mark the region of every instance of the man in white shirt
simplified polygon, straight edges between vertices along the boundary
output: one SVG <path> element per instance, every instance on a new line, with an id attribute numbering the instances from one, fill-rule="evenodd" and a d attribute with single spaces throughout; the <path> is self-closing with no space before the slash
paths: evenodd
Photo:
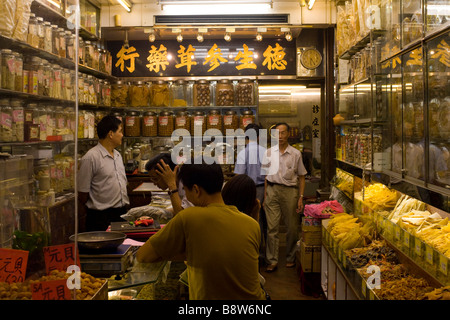
<path id="1" fill-rule="evenodd" d="M 120 216 L 126 213 L 130 204 L 127 192 L 127 179 L 121 154 L 115 148 L 122 144 L 123 130 L 121 121 L 114 116 L 108 115 L 103 118 L 97 125 L 97 132 L 99 139 L 98 144 L 87 152 L 81 159 L 78 175 L 78 184 L 79 200 L 81 204 L 86 205 L 86 231 L 103 231 L 107 229 L 111 222 L 123 220 Z"/>
<path id="2" fill-rule="evenodd" d="M 268 172 L 265 183 L 265 196 L 264 205 L 267 221 L 267 237 L 266 258 L 268 265 L 266 272 L 272 272 L 276 270 L 278 265 L 279 241 L 279 226 L 281 217 L 283 216 L 287 228 L 286 241 L 286 267 L 294 267 L 296 246 L 298 239 L 299 214 L 303 208 L 303 196 L 305 185 L 305 176 L 307 172 L 302 161 L 302 155 L 300 151 L 289 145 L 288 140 L 290 128 L 288 124 L 284 123 L 279 123 L 273 129 L 278 129 L 279 135 L 279 143 L 267 150 L 264 158 L 262 167 Z M 274 166 L 278 164 L 277 170 L 273 170 Z"/>

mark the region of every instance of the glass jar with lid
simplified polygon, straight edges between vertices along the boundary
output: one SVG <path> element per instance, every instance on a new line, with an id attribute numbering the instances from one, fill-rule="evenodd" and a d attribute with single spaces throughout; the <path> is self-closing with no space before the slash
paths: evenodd
<path id="1" fill-rule="evenodd" d="M 102 72 L 106 73 L 106 59 L 107 57 L 106 50 L 99 48 L 99 71 Z"/>
<path id="2" fill-rule="evenodd" d="M 187 98 L 187 85 L 186 81 L 180 79 L 171 84 L 172 102 L 172 107 L 185 107 L 188 105 Z"/>
<path id="3" fill-rule="evenodd" d="M 23 59 L 22 54 L 18 53 L 19 52 L 14 52 L 15 58 L 15 69 L 14 67 L 15 73 L 15 91 L 17 91 L 21 92 L 23 88 Z"/>
<path id="4" fill-rule="evenodd" d="M 37 26 L 36 24 L 37 30 L 38 46 L 36 47 L 40 48 L 44 48 L 45 39 L 44 30 L 44 21 L 42 17 L 38 17 L 36 18 L 37 22 Z"/>
<path id="5" fill-rule="evenodd" d="M 88 41 L 85 41 L 84 62 L 85 66 L 90 67 L 92 68 L 93 62 L 93 55 L 94 47 L 91 41 L 87 40 Z"/>
<path id="6" fill-rule="evenodd" d="M 42 79 L 42 83 L 41 85 L 43 86 L 42 91 L 42 95 L 45 96 L 49 96 L 54 93 L 53 92 L 53 87 L 52 89 L 54 79 L 53 76 L 53 71 L 52 66 L 48 61 L 44 60 L 42 60 L 43 75 Z"/>
<path id="7" fill-rule="evenodd" d="M 158 135 L 161 136 L 168 137 L 166 136 L 171 136 L 174 129 L 174 122 L 173 113 L 169 111 L 163 111 L 159 113 L 158 122 Z"/>
<path id="8" fill-rule="evenodd" d="M 41 78 L 40 77 L 39 71 L 41 64 L 41 60 L 39 57 L 33 56 L 29 61 L 29 69 L 30 67 L 28 78 L 29 82 L 28 87 L 28 93 L 37 95 L 38 93 L 39 95 L 39 86 L 43 84 L 39 82 L 43 79 Z"/>
<path id="9" fill-rule="evenodd" d="M 39 124 L 34 122 L 34 117 L 38 118 L 38 105 L 35 103 L 29 103 L 24 110 L 24 141 L 39 141 Z"/>
<path id="10" fill-rule="evenodd" d="M 37 38 L 38 37 L 37 32 L 37 21 L 36 17 L 34 13 L 31 13 L 30 16 L 28 26 L 27 42 L 30 46 L 37 47 L 38 43 Z"/>
<path id="11" fill-rule="evenodd" d="M 1 99 L 0 102 L 0 141 L 3 142 L 12 142 L 13 140 L 12 129 L 12 108 L 11 108 L 9 99 Z"/>
<path id="12" fill-rule="evenodd" d="M 15 88 L 15 55 L 14 55 L 12 50 L 8 49 L 2 49 L 1 52 L 1 60 L 2 58 L 1 65 L 1 79 L 2 85 L 0 86 L 4 89 L 10 90 L 14 90 Z"/>
<path id="13" fill-rule="evenodd" d="M 175 130 L 178 129 L 185 129 L 189 132 L 190 132 L 191 126 L 191 119 L 189 113 L 185 111 L 177 111 L 175 115 Z"/>
<path id="14" fill-rule="evenodd" d="M 195 84 L 193 88 L 194 93 L 193 94 L 194 106 L 210 106 L 212 101 L 211 86 L 210 82 L 206 80 L 200 80 L 195 83 Z"/>
<path id="15" fill-rule="evenodd" d="M 74 41 L 75 37 L 72 33 L 71 31 L 65 31 L 65 36 L 66 54 L 66 58 L 70 60 L 74 61 L 75 57 L 75 51 L 74 53 L 75 46 Z"/>
<path id="16" fill-rule="evenodd" d="M 151 89 L 151 106 L 154 107 L 166 107 L 170 106 L 170 93 L 168 83 L 162 80 L 160 80 L 155 83 L 152 84 Z"/>
<path id="17" fill-rule="evenodd" d="M 84 110 L 80 110 L 78 114 L 78 120 L 77 137 L 80 139 L 87 138 L 87 135 L 85 138 L 85 127 L 86 111 Z"/>
<path id="18" fill-rule="evenodd" d="M 59 56 L 62 58 L 66 58 L 67 53 L 66 52 L 66 33 L 64 29 L 62 28 L 60 28 L 58 29 L 59 33 L 59 38 L 60 42 L 59 47 Z"/>
<path id="19" fill-rule="evenodd" d="M 236 101 L 238 106 L 247 106 L 254 105 L 254 86 L 253 82 L 249 79 L 244 79 L 240 80 L 236 88 Z"/>
<path id="20" fill-rule="evenodd" d="M 61 68 L 58 64 L 53 64 L 53 76 L 54 74 L 53 83 L 53 98 L 60 99 L 62 98 L 62 91 Z"/>
<path id="21" fill-rule="evenodd" d="M 233 83 L 227 79 L 223 79 L 219 81 L 218 82 L 216 86 L 216 106 L 233 106 L 234 104 L 234 92 Z"/>
<path id="22" fill-rule="evenodd" d="M 156 112 L 148 111 L 143 114 L 142 123 L 142 136 L 147 137 L 153 137 L 157 136 L 158 132 L 158 127 L 157 116 Z"/>
<path id="23" fill-rule="evenodd" d="M 44 33 L 44 45 L 43 49 L 48 52 L 52 52 L 53 48 L 52 47 L 52 27 L 50 22 L 48 21 L 44 21 L 43 25 Z"/>
<path id="24" fill-rule="evenodd" d="M 85 43 L 81 36 L 80 38 L 79 36 L 78 41 L 78 54 L 77 52 L 78 58 L 78 63 L 81 65 L 85 65 L 84 57 L 85 47 Z"/>
<path id="25" fill-rule="evenodd" d="M 245 130 L 246 126 L 250 124 L 255 123 L 255 116 L 252 110 L 245 110 L 243 111 L 242 111 L 240 119 L 240 128 L 244 130 Z"/>
<path id="26" fill-rule="evenodd" d="M 229 110 L 227 111 L 226 111 L 223 117 L 223 124 L 224 134 L 226 134 L 226 130 L 228 129 L 233 130 L 237 130 L 239 127 L 239 118 L 235 110 Z"/>
<path id="27" fill-rule="evenodd" d="M 51 25 L 52 29 L 52 53 L 56 55 L 59 55 L 59 50 L 60 42 L 59 38 L 60 36 L 59 31 L 59 27 L 56 25 Z"/>
<path id="28" fill-rule="evenodd" d="M 105 80 L 102 85 L 102 105 L 109 107 L 111 106 L 111 85 L 109 81 Z"/>
<path id="29" fill-rule="evenodd" d="M 98 45 L 97 43 L 93 43 L 93 48 L 92 55 L 93 59 L 92 64 L 92 68 L 96 70 L 99 70 L 99 58 Z"/>
<path id="30" fill-rule="evenodd" d="M 55 109 L 56 132 L 56 135 L 64 135 L 69 133 L 67 124 L 67 120 L 65 111 L 63 107 L 58 105 Z"/>
<path id="31" fill-rule="evenodd" d="M 191 119 L 191 133 L 195 136 L 199 136 L 203 135 L 206 130 L 206 120 L 205 113 L 202 111 L 195 111 Z"/>
<path id="32" fill-rule="evenodd" d="M 83 74 L 83 85 L 84 83 L 83 91 L 84 101 L 85 103 L 89 103 L 89 81 L 88 76 L 87 74 Z"/>
<path id="33" fill-rule="evenodd" d="M 222 131 L 223 121 L 222 116 L 220 112 L 220 110 L 215 110 L 215 109 L 209 111 L 207 119 L 207 129 L 216 129 Z"/>
<path id="34" fill-rule="evenodd" d="M 50 106 L 49 105 L 46 109 L 47 115 L 47 137 L 56 135 L 56 116 L 54 108 Z"/>
<path id="35" fill-rule="evenodd" d="M 150 89 L 148 85 L 144 82 L 142 81 L 136 81 L 130 85 L 129 98 L 131 107 L 148 107 L 149 103 L 150 93 Z"/>
<path id="36" fill-rule="evenodd" d="M 116 80 L 111 86 L 111 106 L 114 107 L 127 107 L 128 93 L 129 88 L 128 84 L 120 80 Z"/>
<path id="37" fill-rule="evenodd" d="M 139 112 L 133 111 L 126 113 L 125 124 L 125 136 L 130 137 L 137 137 L 141 135 L 141 120 Z"/>
<path id="38" fill-rule="evenodd" d="M 12 141 L 17 142 L 23 142 L 24 140 L 24 109 L 22 101 L 18 99 L 12 99 L 11 101 L 12 113 Z"/>

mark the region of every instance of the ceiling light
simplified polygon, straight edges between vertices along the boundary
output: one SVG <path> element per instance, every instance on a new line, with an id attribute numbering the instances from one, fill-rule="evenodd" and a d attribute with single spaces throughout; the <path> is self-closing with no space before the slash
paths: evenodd
<path id="1" fill-rule="evenodd" d="M 154 42 L 156 39 L 156 37 L 154 33 L 150 33 L 149 36 L 149 40 L 150 42 Z"/>
<path id="2" fill-rule="evenodd" d="M 261 33 L 258 33 L 256 36 L 256 40 L 258 41 L 262 41 L 263 37 L 262 37 Z"/>
<path id="3" fill-rule="evenodd" d="M 224 37 L 224 38 L 227 42 L 231 41 L 231 34 L 230 33 L 226 33 Z"/>
<path id="4" fill-rule="evenodd" d="M 288 41 L 292 41 L 293 37 L 292 38 L 292 33 L 291 32 L 287 32 L 285 35 L 286 40 Z"/>
<path id="5" fill-rule="evenodd" d="M 118 3 L 123 6 L 123 7 L 127 12 L 131 12 L 132 4 L 129 3 L 125 0 L 117 0 Z"/>
<path id="6" fill-rule="evenodd" d="M 308 0 L 308 9 L 311 10 L 312 9 L 315 2 L 315 0 Z"/>
<path id="7" fill-rule="evenodd" d="M 203 42 L 204 40 L 204 38 L 202 34 L 200 32 L 197 36 L 198 43 L 199 42 Z"/>
<path id="8" fill-rule="evenodd" d="M 183 37 L 181 33 L 176 37 L 178 38 L 176 38 L 178 42 L 182 42 L 183 41 Z"/>

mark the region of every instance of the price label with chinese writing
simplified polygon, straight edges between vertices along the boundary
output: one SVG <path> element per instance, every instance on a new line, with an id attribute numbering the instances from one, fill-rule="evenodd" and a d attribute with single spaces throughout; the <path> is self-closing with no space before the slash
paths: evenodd
<path id="1" fill-rule="evenodd" d="M 26 276 L 26 271 L 29 251 L 12 249 L 8 249 L 0 248 L 0 282 L 14 283 L 17 282 L 23 282 Z"/>
<path id="2" fill-rule="evenodd" d="M 77 257 L 77 263 L 75 263 L 74 252 L 75 248 L 75 244 L 64 244 L 62 245 L 51 246 L 43 248 L 46 271 L 48 275 L 53 269 L 54 270 L 66 271 L 70 265 L 76 265 L 80 266 L 79 255 Z"/>
<path id="3" fill-rule="evenodd" d="M 71 300 L 71 293 L 66 284 L 68 280 L 64 279 L 58 279 L 60 280 L 42 281 L 36 282 L 31 284 L 32 298 L 34 300 Z"/>

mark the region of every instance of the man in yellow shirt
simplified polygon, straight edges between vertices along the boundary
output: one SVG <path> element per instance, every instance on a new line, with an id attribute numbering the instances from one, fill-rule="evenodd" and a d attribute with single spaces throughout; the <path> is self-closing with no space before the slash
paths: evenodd
<path id="1" fill-rule="evenodd" d="M 258 268 L 259 247 L 261 234 L 258 222 L 244 213 L 238 211 L 236 207 L 225 205 L 222 198 L 221 193 L 223 182 L 223 173 L 219 164 L 183 164 L 179 170 L 179 177 L 184 186 L 187 198 L 194 206 L 181 211 L 162 229 L 148 240 L 136 253 L 136 257 L 139 262 L 154 262 L 164 260 L 186 260 L 189 286 L 189 295 L 191 300 L 260 300 L 265 299 L 265 294 L 260 284 Z"/>

